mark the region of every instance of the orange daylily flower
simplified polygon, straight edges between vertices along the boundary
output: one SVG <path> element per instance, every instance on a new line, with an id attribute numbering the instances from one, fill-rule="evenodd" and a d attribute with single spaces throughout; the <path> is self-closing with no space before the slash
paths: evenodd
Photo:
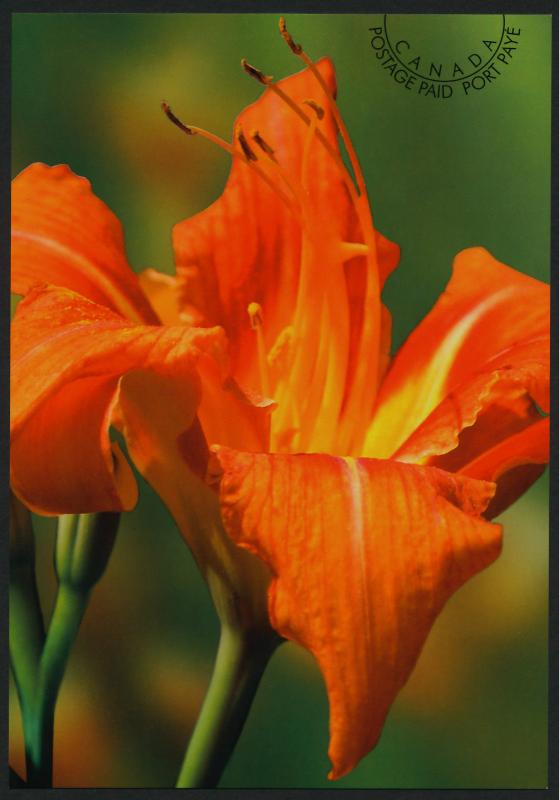
<path id="1" fill-rule="evenodd" d="M 41 513 L 130 509 L 136 498 L 135 482 L 126 458 L 108 436 L 111 425 L 123 432 L 130 457 L 170 509 L 203 569 L 229 581 L 236 595 L 258 606 L 268 579 L 263 570 L 255 581 L 256 565 L 263 560 L 273 574 L 267 597 L 269 622 L 280 635 L 300 643 L 314 654 L 324 677 L 330 705 L 330 777 L 344 776 L 376 744 L 389 708 L 411 671 L 435 619 L 452 592 L 499 555 L 502 529 L 488 520 L 511 503 L 541 474 L 548 457 L 548 385 L 549 312 L 548 287 L 495 260 L 485 249 L 474 248 L 458 254 L 447 290 L 389 364 L 390 316 L 380 299 L 383 283 L 398 261 L 398 248 L 374 228 L 362 175 L 334 99 L 336 91 L 333 65 L 326 58 L 314 65 L 292 41 L 290 45 L 308 66 L 301 72 L 276 83 L 247 64 L 245 68 L 267 86 L 261 98 L 238 116 L 232 145 L 196 128 L 182 128 L 211 139 L 233 155 L 233 166 L 223 194 L 209 209 L 175 226 L 176 279 L 148 270 L 136 278 L 126 263 L 122 235 L 116 218 L 68 168 L 32 165 L 14 180 L 13 206 L 13 290 L 24 295 L 13 322 L 12 391 L 12 477 L 14 490 L 27 505 Z M 343 164 L 337 143 L 340 130 L 351 160 L 356 183 Z"/>

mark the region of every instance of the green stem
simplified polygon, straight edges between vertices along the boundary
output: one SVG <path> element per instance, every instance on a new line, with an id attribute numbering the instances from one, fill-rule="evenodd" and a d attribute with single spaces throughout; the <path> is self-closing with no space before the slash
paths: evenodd
<path id="1" fill-rule="evenodd" d="M 12 563 L 10 567 L 9 606 L 10 621 L 9 636 L 10 662 L 21 706 L 30 703 L 33 695 L 41 654 L 45 638 L 44 627 L 40 607 L 33 564 L 23 563 L 16 564 Z"/>
<path id="2" fill-rule="evenodd" d="M 35 548 L 33 527 L 30 512 L 11 494 L 10 536 L 9 613 L 10 617 L 9 636 L 10 662 L 21 705 L 31 702 L 45 637 L 44 625 L 40 605 L 35 574 Z"/>
<path id="3" fill-rule="evenodd" d="M 88 603 L 89 592 L 80 591 L 65 584 L 60 584 L 56 601 L 39 667 L 38 679 L 32 704 L 24 706 L 23 711 L 27 766 L 27 786 L 32 787 L 52 787 L 52 766 L 54 719 L 55 708 L 59 690 L 71 650 Z"/>
<path id="4" fill-rule="evenodd" d="M 198 719 L 187 749 L 176 787 L 185 788 L 216 787 L 239 738 L 264 670 L 279 640 L 268 637 L 264 640 L 222 625 L 218 652 L 210 684 Z"/>

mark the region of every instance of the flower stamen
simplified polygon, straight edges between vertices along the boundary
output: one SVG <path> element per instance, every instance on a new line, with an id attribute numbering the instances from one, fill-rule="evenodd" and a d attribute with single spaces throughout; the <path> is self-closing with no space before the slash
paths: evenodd
<path id="1" fill-rule="evenodd" d="M 266 349 L 263 331 L 263 316 L 261 304 L 252 301 L 248 306 L 247 310 L 252 328 L 255 332 L 257 340 L 258 362 L 260 381 L 260 386 L 262 394 L 267 397 L 271 396 L 270 382 Z"/>
<path id="2" fill-rule="evenodd" d="M 256 155 L 249 145 L 244 134 L 240 125 L 237 125 L 235 133 L 238 142 L 243 152 L 248 160 L 252 161 L 256 161 L 258 160 Z"/>
<path id="3" fill-rule="evenodd" d="M 279 24 L 280 31 L 281 35 L 292 51 L 296 55 L 301 55 L 303 51 L 301 45 L 296 44 L 293 39 L 291 35 L 287 29 L 285 19 L 284 17 L 280 17 Z"/>
<path id="4" fill-rule="evenodd" d="M 262 84 L 267 86 L 273 82 L 273 76 L 269 76 L 265 75 L 262 71 L 249 64 L 245 58 L 241 58 L 241 65 L 247 74 L 254 78 Z"/>
<path id="5" fill-rule="evenodd" d="M 317 132 L 318 120 L 322 118 L 316 112 L 312 118 L 311 122 L 307 129 L 304 145 L 303 155 L 301 167 L 301 181 L 304 189 L 308 192 L 310 191 L 310 178 L 309 171 L 311 146 Z"/>
<path id="6" fill-rule="evenodd" d="M 271 146 L 266 142 L 260 134 L 258 130 L 255 129 L 251 132 L 250 137 L 255 143 L 269 158 L 275 161 L 275 152 Z"/>
<path id="7" fill-rule="evenodd" d="M 318 104 L 315 100 L 311 99 L 306 99 L 302 102 L 314 110 L 316 115 L 319 120 L 322 120 L 324 116 L 324 108 Z"/>
<path id="8" fill-rule="evenodd" d="M 185 125 L 172 111 L 169 105 L 164 101 L 161 104 L 161 108 L 171 122 L 183 132 L 188 135 L 195 135 L 196 131 L 189 126 Z"/>

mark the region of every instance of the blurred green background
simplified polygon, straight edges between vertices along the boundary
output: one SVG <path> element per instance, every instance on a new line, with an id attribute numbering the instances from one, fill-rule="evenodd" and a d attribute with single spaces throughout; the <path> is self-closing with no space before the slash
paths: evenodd
<path id="1" fill-rule="evenodd" d="M 229 167 L 226 155 L 200 139 L 186 140 L 164 117 L 158 106 L 165 98 L 182 118 L 228 138 L 235 114 L 260 91 L 238 66 L 241 56 L 278 78 L 299 68 L 280 38 L 275 15 L 17 14 L 13 16 L 13 174 L 32 162 L 65 163 L 91 180 L 95 191 L 116 212 L 124 224 L 129 258 L 136 269 L 152 266 L 172 273 L 171 225 L 205 207 L 221 192 Z M 330 54 L 337 68 L 340 106 L 363 165 L 378 228 L 402 246 L 402 261 L 384 293 L 393 314 L 396 346 L 428 310 L 448 280 L 453 255 L 466 246 L 484 245 L 499 259 L 541 279 L 548 280 L 550 155 L 550 16 L 507 17 L 508 24 L 522 30 L 519 50 L 498 82 L 475 95 L 442 101 L 418 96 L 398 87 L 373 57 L 368 27 L 382 24 L 379 15 L 289 15 L 290 30 L 314 57 Z M 390 714 L 379 746 L 336 787 L 543 787 L 547 776 L 547 485 L 545 477 L 502 518 L 506 531 L 504 552 L 498 562 L 458 592 L 437 622 L 414 672 Z M 172 786 L 210 674 L 219 630 L 205 586 L 160 500 L 142 483 L 139 507 L 125 517 L 109 570 L 94 593 L 61 693 L 57 719 L 55 782 L 57 786 Z M 327 705 L 320 675 L 309 655 L 289 643 L 277 652 L 263 681 L 250 719 L 220 785 L 224 787 L 327 787 Z M 39 583 L 47 614 L 53 600 L 52 521 L 39 522 Z M 23 773 L 19 713 L 12 689 L 10 721 L 12 763 Z M 446 45 L 451 55 L 461 44 L 460 20 L 450 17 Z M 425 18 L 410 17 L 407 24 L 425 32 Z"/>

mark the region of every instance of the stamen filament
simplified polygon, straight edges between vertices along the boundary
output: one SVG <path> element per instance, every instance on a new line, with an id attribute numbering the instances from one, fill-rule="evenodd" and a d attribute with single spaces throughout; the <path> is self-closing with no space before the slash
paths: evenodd
<path id="1" fill-rule="evenodd" d="M 349 307 L 343 285 L 345 279 L 342 264 L 335 263 L 328 278 L 329 284 L 325 300 L 326 311 L 322 338 L 328 342 L 328 352 L 325 378 L 319 411 L 315 416 L 310 439 L 305 449 L 337 452 L 337 422 L 343 400 L 348 360 L 349 318 Z M 327 335 L 335 325 L 338 332 L 336 336 Z"/>
<path id="2" fill-rule="evenodd" d="M 343 262 L 358 256 L 368 256 L 369 252 L 369 246 L 363 243 L 351 242 L 340 242 L 339 246 L 340 256 Z"/>
<path id="3" fill-rule="evenodd" d="M 308 128 L 304 144 L 303 156 L 301 168 L 301 181 L 304 189 L 309 193 L 310 185 L 309 176 L 310 154 L 311 147 L 317 130 L 318 116 L 315 114 Z"/>
<path id="4" fill-rule="evenodd" d="M 299 430 L 296 445 L 303 451 L 308 451 L 310 440 L 314 431 L 314 422 L 320 409 L 321 400 L 323 396 L 328 369 L 329 343 L 329 335 L 324 335 L 327 329 L 328 321 L 328 306 L 326 298 L 322 298 L 322 308 L 320 313 L 318 326 L 321 333 L 317 351 L 312 371 L 309 375 L 308 390 L 304 396 L 297 398 L 302 406 L 300 415 Z M 292 387 L 290 397 L 292 404 L 296 406 L 296 387 Z"/>
<path id="5" fill-rule="evenodd" d="M 261 305 L 255 302 L 251 302 L 247 309 L 251 326 L 255 332 L 257 340 L 258 361 L 261 390 L 262 394 L 266 397 L 271 397 L 271 392 L 266 349 L 263 332 L 263 318 Z"/>

